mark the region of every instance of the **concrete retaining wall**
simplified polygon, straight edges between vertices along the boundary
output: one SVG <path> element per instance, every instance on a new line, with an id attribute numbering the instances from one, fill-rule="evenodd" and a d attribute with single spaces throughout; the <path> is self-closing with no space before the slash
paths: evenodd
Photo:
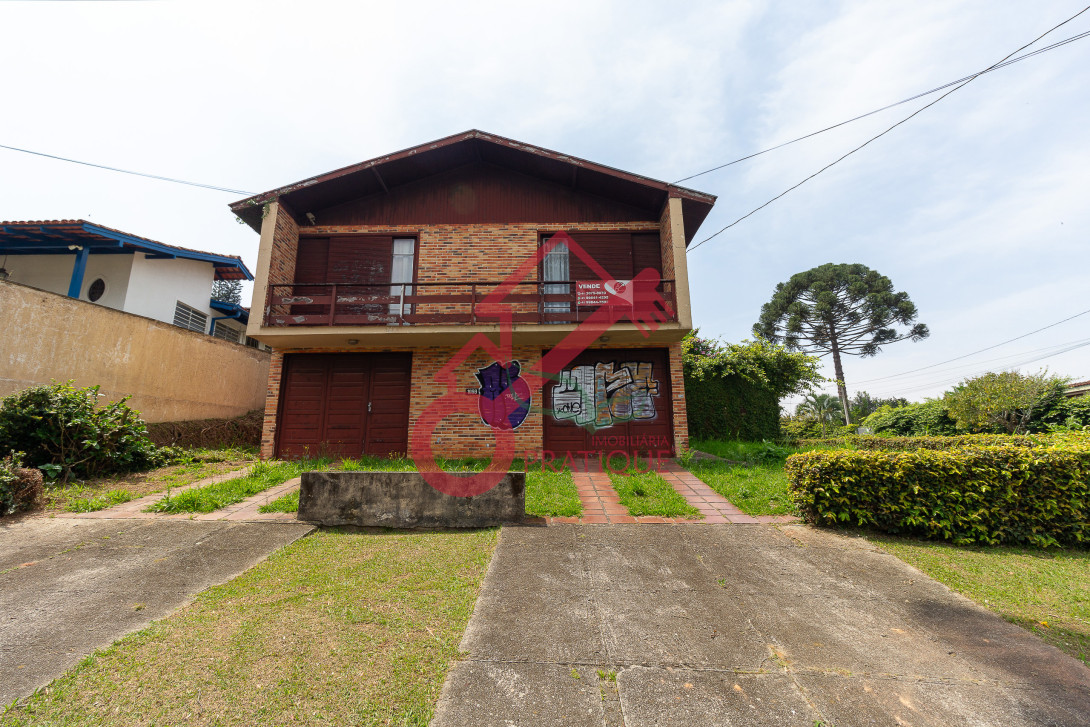
<path id="1" fill-rule="evenodd" d="M 510 472 L 493 488 L 484 494 L 470 497 L 454 497 L 440 492 L 427 483 L 419 472 L 354 472 L 307 472 L 302 475 L 298 519 L 326 526 L 345 525 L 405 528 L 484 527 L 519 521 L 525 517 L 525 473 Z"/>
<path id="2" fill-rule="evenodd" d="M 0 281 L 0 317 L 3 326 L 0 338 L 0 397 L 36 385 L 72 379 L 80 386 L 99 385 L 108 402 L 131 395 L 129 404 L 151 422 L 233 417 L 264 407 L 270 354 L 150 319 L 6 281 Z"/>

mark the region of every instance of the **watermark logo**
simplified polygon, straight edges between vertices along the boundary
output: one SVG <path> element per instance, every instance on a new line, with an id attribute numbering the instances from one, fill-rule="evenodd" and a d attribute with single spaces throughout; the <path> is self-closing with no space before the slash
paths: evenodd
<path id="1" fill-rule="evenodd" d="M 645 339 L 674 313 L 659 291 L 661 279 L 657 271 L 646 268 L 629 281 L 616 280 L 567 233 L 555 233 L 486 296 L 475 312 L 480 322 L 498 321 L 499 341 L 481 333 L 474 335 L 432 378 L 448 391 L 428 405 L 412 428 L 410 454 L 426 481 L 438 490 L 452 496 L 467 497 L 485 493 L 499 482 L 515 460 L 515 430 L 525 419 L 534 395 L 539 396 L 546 382 L 562 382 L 562 372 L 616 323 L 630 321 Z M 562 245 L 597 277 L 606 299 L 556 345 L 535 362 L 515 362 L 513 358 L 515 317 L 526 296 L 516 295 L 516 286 L 534 276 L 548 255 Z M 486 471 L 467 474 L 444 472 L 437 462 L 433 439 L 449 418 L 477 414 L 487 425 L 492 438 L 492 459 Z M 649 399 L 659 391 L 650 369 L 638 363 L 621 365 L 625 372 L 611 371 L 612 385 L 606 393 L 604 415 L 633 419 L 654 412 L 654 403 Z M 480 388 L 473 393 L 458 389 L 458 375 L 470 359 L 483 355 L 494 363 L 476 370 Z M 596 397 L 593 405 L 596 412 L 600 405 Z M 584 394 L 577 393 L 581 408 Z"/>

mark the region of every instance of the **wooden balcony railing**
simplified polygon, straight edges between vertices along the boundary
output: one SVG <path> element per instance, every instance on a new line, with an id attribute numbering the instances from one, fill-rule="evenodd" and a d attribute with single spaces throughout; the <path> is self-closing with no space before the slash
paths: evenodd
<path id="1" fill-rule="evenodd" d="M 503 284 L 498 282 L 431 282 L 400 285 L 293 284 L 269 286 L 263 324 L 269 327 L 307 326 L 486 325 L 498 322 L 498 317 L 482 304 L 491 292 Z M 580 323 L 600 307 L 576 305 L 575 281 L 545 283 L 531 281 L 516 284 L 513 292 L 503 298 L 502 306 L 510 312 L 514 323 L 533 324 Z M 674 280 L 663 280 L 655 291 L 636 291 L 633 303 L 634 310 L 660 308 L 659 300 L 664 301 L 669 308 L 668 321 L 677 321 Z"/>

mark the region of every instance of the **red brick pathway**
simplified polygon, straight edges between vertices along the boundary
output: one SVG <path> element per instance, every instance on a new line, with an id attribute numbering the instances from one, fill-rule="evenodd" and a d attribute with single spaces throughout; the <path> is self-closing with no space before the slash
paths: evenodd
<path id="1" fill-rule="evenodd" d="M 789 516 L 751 516 L 744 513 L 698 478 L 674 462 L 667 460 L 662 463 L 658 474 L 703 515 L 703 519 L 672 518 L 653 516 L 632 517 L 621 503 L 607 473 L 601 470 L 597 463 L 577 463 L 572 475 L 584 510 L 583 517 L 555 517 L 546 519 L 550 523 L 603 524 L 640 524 L 665 523 L 676 524 L 689 523 L 722 524 L 732 523 L 761 524 L 795 522 L 796 518 Z"/>

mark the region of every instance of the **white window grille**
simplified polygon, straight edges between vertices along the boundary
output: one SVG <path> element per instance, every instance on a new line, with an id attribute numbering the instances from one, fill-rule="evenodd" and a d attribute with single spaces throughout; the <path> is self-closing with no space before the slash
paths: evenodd
<path id="1" fill-rule="evenodd" d="M 179 301 L 177 301 L 176 306 L 173 324 L 191 331 L 202 333 L 206 332 L 207 326 L 207 315 L 202 313 Z"/>
<path id="2" fill-rule="evenodd" d="M 237 329 L 217 321 L 215 327 L 213 334 L 214 337 L 234 343 L 241 343 L 241 332 Z"/>

